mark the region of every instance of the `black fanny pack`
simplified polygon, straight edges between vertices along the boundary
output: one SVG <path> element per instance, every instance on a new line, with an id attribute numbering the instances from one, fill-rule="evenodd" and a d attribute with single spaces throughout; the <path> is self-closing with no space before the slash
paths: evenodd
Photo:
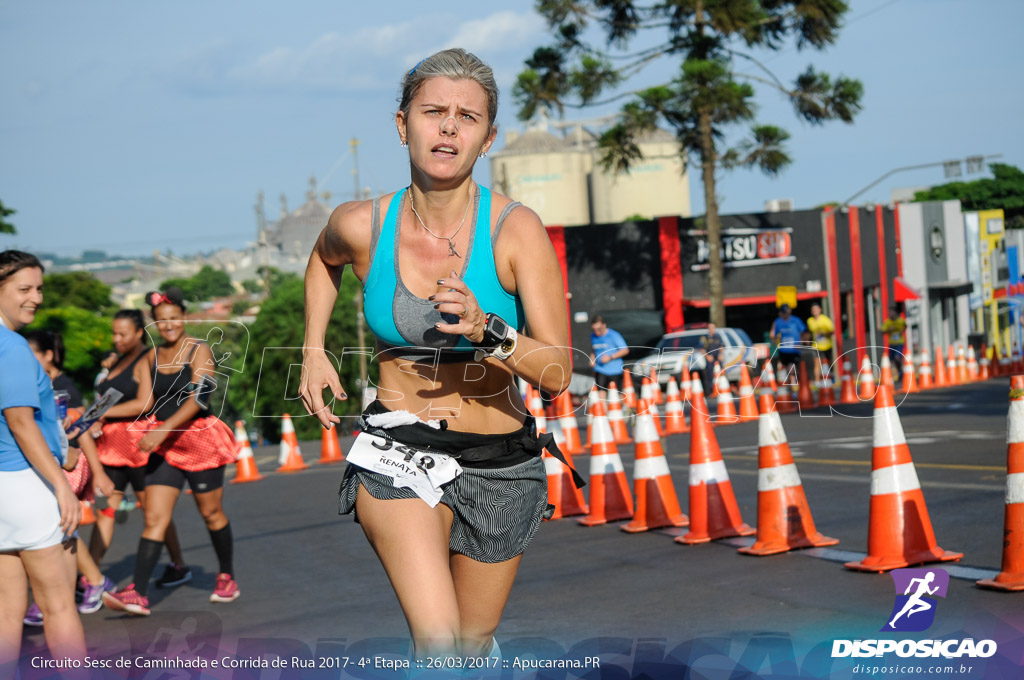
<path id="1" fill-rule="evenodd" d="M 503 434 L 480 434 L 447 430 L 447 420 L 440 420 L 440 430 L 421 422 L 389 428 L 372 427 L 366 421 L 365 417 L 390 412 L 380 401 L 373 401 L 365 410 L 359 420 L 358 425 L 360 430 L 413 446 L 441 452 L 456 458 L 461 466 L 468 468 L 491 469 L 513 466 L 540 456 L 545 449 L 571 471 L 576 488 L 580 488 L 586 483 L 569 464 L 555 442 L 553 435 L 548 433 L 537 435 L 535 418 L 528 416 L 519 430 Z"/>

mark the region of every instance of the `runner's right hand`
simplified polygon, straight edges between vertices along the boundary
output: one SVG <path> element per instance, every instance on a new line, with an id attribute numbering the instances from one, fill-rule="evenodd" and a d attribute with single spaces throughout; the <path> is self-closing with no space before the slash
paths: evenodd
<path id="1" fill-rule="evenodd" d="M 54 490 L 58 504 L 60 515 L 60 527 L 65 536 L 73 533 L 78 527 L 81 521 L 82 514 L 81 503 L 72 491 L 66 480 L 65 483 L 57 485 Z"/>
<path id="2" fill-rule="evenodd" d="M 332 413 L 330 408 L 324 404 L 323 395 L 323 389 L 329 389 L 336 399 L 345 401 L 348 397 L 341 385 L 338 373 L 324 349 L 306 348 L 303 353 L 302 378 L 299 394 L 308 413 L 315 415 L 320 421 L 323 426 L 329 429 L 335 424 L 340 423 L 340 418 Z"/>

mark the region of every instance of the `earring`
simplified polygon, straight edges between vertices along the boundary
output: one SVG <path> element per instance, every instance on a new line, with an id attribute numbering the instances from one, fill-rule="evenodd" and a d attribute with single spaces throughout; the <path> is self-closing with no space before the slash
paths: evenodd
<path id="1" fill-rule="evenodd" d="M 403 139 L 400 143 L 401 148 L 407 148 L 408 145 L 406 141 L 404 140 Z"/>
<path id="2" fill-rule="evenodd" d="M 487 153 L 485 152 L 483 152 L 479 154 L 479 158 L 485 158 L 487 155 Z"/>

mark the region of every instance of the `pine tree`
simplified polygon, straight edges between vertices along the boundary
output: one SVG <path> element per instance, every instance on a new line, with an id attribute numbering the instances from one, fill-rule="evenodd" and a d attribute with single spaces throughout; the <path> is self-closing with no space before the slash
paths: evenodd
<path id="1" fill-rule="evenodd" d="M 537 48 L 518 77 L 514 92 L 521 120 L 529 120 L 541 109 L 563 115 L 566 107 L 584 108 L 628 97 L 615 122 L 599 136 L 601 163 L 606 170 L 627 171 L 642 158 L 637 138 L 662 123 L 674 130 L 684 158 L 699 163 L 705 195 L 707 240 L 710 251 L 709 288 L 711 321 L 724 327 L 721 227 L 716 189 L 716 170 L 740 167 L 756 168 L 775 176 L 791 161 L 784 145 L 790 134 L 778 126 L 755 123 L 754 82 L 776 89 L 791 101 L 799 118 L 816 125 L 835 118 L 850 124 L 859 110 L 863 88 L 859 81 L 842 76 L 834 78 L 810 66 L 787 86 L 751 52 L 758 50 L 779 51 L 792 39 L 798 48 L 822 49 L 835 42 L 848 3 L 838 0 L 663 0 L 647 3 L 630 0 L 537 0 L 536 7 L 555 36 L 555 44 Z M 636 91 L 620 92 L 601 102 L 600 97 L 608 91 L 617 92 L 630 77 L 662 57 L 680 61 L 678 75 L 670 82 Z M 631 40 L 654 31 L 665 32 L 664 39 L 654 46 L 630 54 L 626 51 Z M 726 129 L 741 123 L 751 123 L 749 137 L 726 149 Z M 606 36 L 606 50 L 588 44 L 583 36 L 592 24 L 597 24 Z"/>

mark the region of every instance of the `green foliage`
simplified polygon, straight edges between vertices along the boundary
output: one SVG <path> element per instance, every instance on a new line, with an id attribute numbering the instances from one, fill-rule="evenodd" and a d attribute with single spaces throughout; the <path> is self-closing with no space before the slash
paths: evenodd
<path id="1" fill-rule="evenodd" d="M 111 299 L 111 287 L 97 279 L 89 272 L 48 273 L 44 278 L 44 309 L 51 308 L 77 307 L 87 312 L 112 316 L 117 310 L 117 306 Z"/>
<path id="2" fill-rule="evenodd" d="M 17 234 L 16 229 L 13 224 L 9 223 L 6 218 L 16 213 L 16 210 L 5 207 L 2 201 L 0 201 L 0 234 Z"/>
<path id="3" fill-rule="evenodd" d="M 264 286 L 258 279 L 246 279 L 240 283 L 244 290 L 249 293 L 260 293 L 264 291 Z"/>
<path id="4" fill-rule="evenodd" d="M 258 317 L 249 327 L 249 350 L 243 371 L 233 376 L 228 398 L 233 409 L 244 420 L 255 425 L 268 439 L 279 439 L 281 414 L 290 413 L 300 439 L 319 439 L 321 431 L 318 421 L 308 415 L 297 397 L 304 336 L 304 282 L 295 275 L 278 273 L 269 296 L 262 304 Z M 337 415 L 357 415 L 360 409 L 357 381 L 359 369 L 357 357 L 350 353 L 341 358 L 343 348 L 357 347 L 355 297 L 361 295 L 358 281 L 349 269 L 345 271 L 326 335 L 326 348 L 339 356 L 341 363 L 340 378 L 351 399 L 333 404 L 333 412 Z M 370 383 L 376 383 L 376 366 L 370 361 Z M 240 370 L 242 357 L 232 357 L 233 367 Z"/>
<path id="5" fill-rule="evenodd" d="M 33 322 L 25 330 L 47 330 L 61 333 L 66 349 L 64 372 L 70 376 L 80 388 L 91 388 L 95 376 L 100 370 L 100 361 L 111 349 L 111 330 L 112 316 L 105 316 L 83 308 L 67 306 L 39 309 Z M 87 393 L 90 389 L 83 389 L 83 393 Z"/>
<path id="6" fill-rule="evenodd" d="M 740 167 L 757 168 L 770 175 L 778 175 L 791 161 L 784 145 L 790 135 L 778 126 L 755 122 L 754 83 L 770 86 L 789 99 L 798 118 L 816 124 L 835 119 L 850 123 L 859 111 L 863 90 L 861 82 L 843 76 L 833 77 L 809 67 L 787 86 L 748 50 L 780 51 L 788 40 L 795 40 L 797 47 L 822 49 L 835 41 L 848 5 L 843 0 L 678 0 L 646 4 L 633 0 L 537 0 L 536 9 L 546 19 L 555 43 L 537 48 L 527 61 L 512 91 L 522 120 L 528 120 L 542 110 L 562 115 L 566 107 L 581 108 L 596 104 L 603 93 L 613 90 L 662 57 L 678 61 L 678 74 L 672 81 L 638 91 L 615 94 L 612 98 L 632 97 L 622 108 L 617 122 L 604 131 L 598 141 L 603 168 L 625 173 L 643 157 L 637 139 L 659 125 L 666 125 L 675 132 L 684 159 L 701 165 L 707 211 L 708 235 L 712 250 L 709 280 L 712 320 L 723 324 L 722 269 L 717 247 L 721 230 L 715 182 L 716 170 Z M 581 38 L 592 23 L 604 33 L 609 51 L 587 44 Z M 731 127 L 749 124 L 749 136 L 730 148 L 725 145 Z M 621 54 L 634 38 L 655 33 L 662 36 L 646 42 L 650 46 L 630 54 Z"/>
<path id="7" fill-rule="evenodd" d="M 165 290 L 170 287 L 175 286 L 181 289 L 186 301 L 205 301 L 214 298 L 232 295 L 235 291 L 231 283 L 230 276 L 225 272 L 207 265 L 190 278 L 174 278 L 166 280 L 160 284 L 160 289 Z"/>
<path id="8" fill-rule="evenodd" d="M 993 163 L 989 166 L 994 178 L 985 178 L 967 182 L 953 182 L 937 186 L 915 194 L 915 201 L 934 201 L 959 199 L 964 210 L 1002 209 L 1015 213 L 1024 209 L 1024 171 L 1012 165 L 999 163 Z"/>

